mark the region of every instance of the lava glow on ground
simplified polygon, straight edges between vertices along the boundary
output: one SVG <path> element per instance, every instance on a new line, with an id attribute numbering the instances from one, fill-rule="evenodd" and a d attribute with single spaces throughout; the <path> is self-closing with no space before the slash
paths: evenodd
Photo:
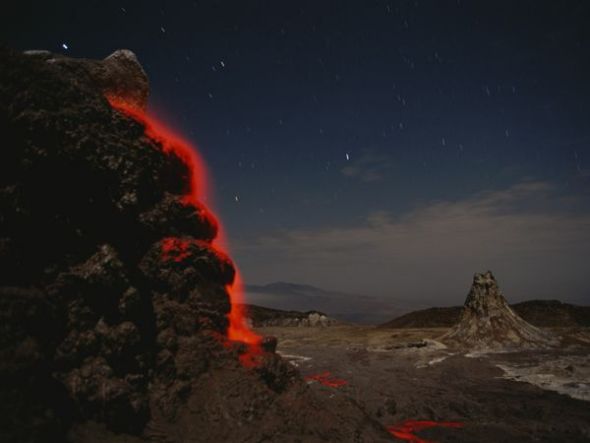
<path id="1" fill-rule="evenodd" d="M 430 440 L 425 440 L 414 434 L 423 430 L 436 427 L 453 428 L 462 428 L 464 425 L 460 422 L 441 422 L 431 421 L 411 420 L 407 420 L 399 424 L 389 427 L 388 430 L 392 435 L 398 439 L 414 443 L 436 443 Z"/>
<path id="2" fill-rule="evenodd" d="M 145 135 L 161 144 L 165 152 L 173 152 L 188 165 L 191 173 L 190 189 L 185 198 L 186 203 L 202 209 L 201 201 L 208 201 L 208 176 L 205 164 L 191 143 L 180 137 L 151 115 L 121 99 L 117 97 L 107 96 L 107 99 L 112 107 L 143 125 Z M 255 366 L 256 358 L 263 353 L 260 345 L 262 340 L 260 336 L 253 332 L 245 323 L 245 316 L 242 308 L 244 300 L 243 284 L 239 271 L 236 266 L 234 281 L 225 288 L 230 296 L 231 309 L 228 316 L 229 322 L 227 333 L 228 340 L 246 343 L 248 351 L 239 358 L 245 366 Z M 218 233 L 211 246 L 219 254 L 227 256 L 228 247 L 221 223 L 211 212 L 211 218 L 217 226 Z M 168 238 L 163 243 L 164 254 L 170 254 L 170 250 L 180 246 L 180 255 L 175 255 L 174 260 L 179 261 L 183 258 L 183 245 L 176 240 Z"/>
<path id="3" fill-rule="evenodd" d="M 307 376 L 305 378 L 306 381 L 311 382 L 317 382 L 325 386 L 335 388 L 339 388 L 348 384 L 346 380 L 336 378 L 332 376 L 331 372 L 326 371 L 319 374 Z"/>

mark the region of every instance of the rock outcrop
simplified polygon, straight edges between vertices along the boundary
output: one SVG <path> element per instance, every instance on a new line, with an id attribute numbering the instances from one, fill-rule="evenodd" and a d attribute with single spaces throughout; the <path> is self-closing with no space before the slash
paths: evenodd
<path id="1" fill-rule="evenodd" d="M 254 327 L 324 327 L 333 326 L 339 322 L 318 311 L 309 311 L 305 312 L 295 311 L 288 311 L 269 308 L 253 305 L 245 305 L 245 313 L 250 324 Z"/>
<path id="2" fill-rule="evenodd" d="M 265 340 L 254 364 L 244 366 L 245 344 L 227 340 L 231 303 L 228 291 L 236 274 L 231 260 L 212 245 L 217 232 L 217 222 L 198 201 L 188 201 L 194 171 L 185 159 L 147 131 L 145 124 L 111 107 L 105 95 L 138 110 L 146 106 L 147 78 L 131 52 L 121 50 L 103 61 L 75 60 L 38 50 L 25 55 L 0 47 L 0 128 L 4 142 L 0 154 L 0 336 L 0 441 L 27 442 L 88 441 L 261 441 L 323 441 L 327 435 L 334 441 L 384 441 L 387 433 L 347 399 L 331 400 L 316 397 L 291 366 L 272 352 L 277 341 Z"/>
<path id="3" fill-rule="evenodd" d="M 445 342 L 478 351 L 495 350 L 506 350 L 528 348 L 546 347 L 552 344 L 552 337 L 547 333 L 526 322 L 513 311 L 502 294 L 492 273 L 488 271 L 482 274 L 475 274 L 472 286 L 466 300 L 458 323 L 446 334 L 441 339 Z"/>
<path id="4" fill-rule="evenodd" d="M 149 83 L 147 75 L 135 55 L 132 51 L 123 49 L 114 52 L 103 60 L 81 59 L 71 58 L 41 50 L 24 51 L 27 56 L 43 59 L 46 63 L 57 64 L 62 70 L 67 70 L 70 75 L 88 75 L 104 96 L 115 98 L 131 107 L 146 110 L 149 93 Z"/>

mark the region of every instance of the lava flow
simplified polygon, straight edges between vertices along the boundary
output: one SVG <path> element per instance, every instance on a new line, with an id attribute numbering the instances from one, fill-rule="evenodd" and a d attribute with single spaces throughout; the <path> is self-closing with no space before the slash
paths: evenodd
<path id="1" fill-rule="evenodd" d="M 336 378 L 332 376 L 331 372 L 326 371 L 319 374 L 307 376 L 305 378 L 306 381 L 314 381 L 326 386 L 334 388 L 339 388 L 348 384 L 346 380 Z"/>
<path id="2" fill-rule="evenodd" d="M 407 420 L 399 424 L 389 427 L 388 428 L 388 432 L 398 439 L 407 441 L 411 443 L 436 443 L 433 441 L 423 439 L 414 434 L 423 430 L 435 427 L 456 428 L 462 428 L 464 425 L 460 422 L 441 422 L 431 421 L 411 420 Z"/>
<path id="3" fill-rule="evenodd" d="M 200 201 L 211 201 L 207 198 L 208 182 L 208 176 L 205 164 L 191 144 L 177 135 L 155 118 L 142 110 L 130 105 L 125 101 L 113 96 L 106 96 L 107 100 L 113 108 L 134 119 L 144 126 L 145 135 L 161 144 L 165 152 L 172 152 L 185 162 L 189 168 L 191 176 L 190 188 L 185 197 L 185 202 L 200 208 Z M 246 323 L 242 306 L 244 301 L 242 280 L 238 269 L 234 263 L 235 271 L 234 281 L 225 287 L 230 297 L 231 309 L 228 315 L 229 325 L 227 332 L 227 338 L 232 341 L 244 342 L 249 350 L 240 357 L 242 364 L 253 367 L 258 356 L 262 354 L 261 344 L 262 338 L 251 330 Z M 227 256 L 227 241 L 218 218 L 211 213 L 211 217 L 217 226 L 218 235 L 211 245 L 215 251 Z M 180 251 L 172 258 L 176 261 L 181 261 L 186 252 L 180 239 L 165 239 L 163 246 L 163 254 L 169 254 L 174 248 Z"/>
<path id="4" fill-rule="evenodd" d="M 167 261 L 171 260 L 178 263 L 182 261 L 186 258 L 190 256 L 188 249 L 190 244 L 188 241 L 182 239 L 171 237 L 167 237 L 162 242 L 162 260 Z"/>

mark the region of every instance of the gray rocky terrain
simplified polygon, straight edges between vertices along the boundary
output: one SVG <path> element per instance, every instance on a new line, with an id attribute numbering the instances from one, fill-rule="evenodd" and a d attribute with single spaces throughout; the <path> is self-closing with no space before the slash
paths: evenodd
<path id="1" fill-rule="evenodd" d="M 514 441 L 581 442 L 590 438 L 590 330 L 581 326 L 549 330 L 533 326 L 525 321 L 509 307 L 492 273 L 475 274 L 463 311 L 453 327 L 402 329 L 340 325 L 313 331 L 303 328 L 265 328 L 261 331 L 278 336 L 278 352 L 304 373 L 311 386 L 319 391 L 331 391 L 334 398 L 351 397 L 392 432 L 396 438 L 417 443 L 444 441 L 510 442 Z"/>
<path id="2" fill-rule="evenodd" d="M 590 440 L 590 404 L 587 400 L 590 393 L 590 329 L 568 328 L 560 331 L 561 346 L 549 349 L 535 348 L 496 353 L 492 352 L 480 353 L 450 347 L 441 342 L 441 337 L 448 332 L 449 328 L 389 329 L 348 325 L 340 325 L 328 328 L 308 328 L 274 327 L 260 329 L 261 333 L 275 335 L 278 339 L 278 352 L 305 375 L 311 388 L 329 394 L 333 400 L 343 397 L 350 397 L 385 426 L 399 429 L 411 422 L 460 423 L 461 427 L 432 427 L 413 433 L 415 439 L 404 439 L 413 442 L 569 442 L 586 442 Z"/>

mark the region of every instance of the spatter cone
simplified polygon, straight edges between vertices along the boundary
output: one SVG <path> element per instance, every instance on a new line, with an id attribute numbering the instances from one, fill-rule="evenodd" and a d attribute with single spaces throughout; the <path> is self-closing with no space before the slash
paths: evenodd
<path id="1" fill-rule="evenodd" d="M 478 351 L 496 351 L 527 348 L 547 347 L 554 343 L 553 337 L 548 333 L 530 324 L 524 320 L 511 309 L 503 295 L 492 272 L 475 273 L 471 289 L 466 299 L 459 322 L 446 334 L 441 338 L 445 342 Z"/>

